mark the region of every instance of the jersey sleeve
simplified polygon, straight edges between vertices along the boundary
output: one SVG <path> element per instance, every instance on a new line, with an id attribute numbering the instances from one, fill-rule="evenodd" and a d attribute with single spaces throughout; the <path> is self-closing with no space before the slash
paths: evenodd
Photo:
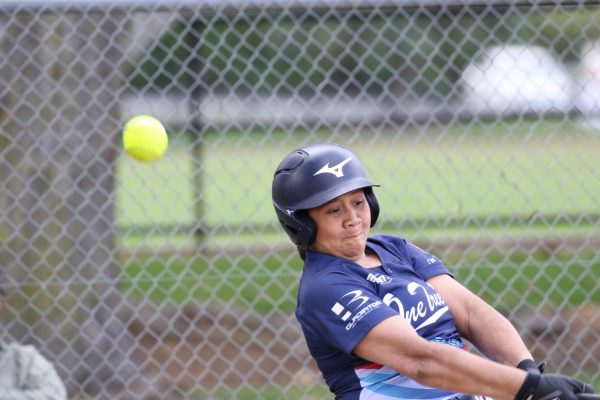
<path id="1" fill-rule="evenodd" d="M 409 242 L 406 242 L 406 249 L 409 255 L 412 264 L 416 273 L 420 275 L 425 281 L 434 276 L 445 274 L 453 276 L 448 270 L 442 262 L 442 261 L 430 253 Z"/>
<path id="2" fill-rule="evenodd" d="M 304 293 L 302 305 L 297 311 L 297 315 L 303 328 L 308 340 L 324 341 L 329 345 L 349 355 L 357 344 L 380 322 L 398 313 L 386 305 L 377 296 L 372 286 L 369 282 L 343 270 L 337 270 L 322 274 L 312 283 L 310 288 Z"/>

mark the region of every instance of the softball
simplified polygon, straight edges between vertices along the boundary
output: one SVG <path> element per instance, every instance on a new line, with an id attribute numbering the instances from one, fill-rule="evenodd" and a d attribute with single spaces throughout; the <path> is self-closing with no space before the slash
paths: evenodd
<path id="1" fill-rule="evenodd" d="M 168 137 L 165 129 L 161 122 L 156 118 L 148 115 L 140 115 L 132 118 L 124 125 L 122 137 L 124 149 L 131 157 L 139 161 L 148 162 L 158 159 L 166 152 L 168 145 Z"/>

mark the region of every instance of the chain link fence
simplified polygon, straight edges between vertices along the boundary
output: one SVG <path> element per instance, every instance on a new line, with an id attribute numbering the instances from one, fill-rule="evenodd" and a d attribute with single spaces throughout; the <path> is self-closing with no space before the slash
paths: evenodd
<path id="1" fill-rule="evenodd" d="M 600 9 L 583 3 L 537 2 L 390 2 L 154 1 L 18 1 L 0 2 L 0 88 L 1 260 L 9 307 L 3 315 L 3 339 L 35 344 L 55 364 L 73 399 L 281 399 L 331 399 L 308 353 L 293 313 L 301 262 L 274 218 L 269 189 L 275 166 L 292 149 L 313 142 L 334 140 L 359 154 L 371 179 L 383 185 L 376 192 L 383 210 L 374 233 L 394 232 L 440 256 L 458 279 L 510 318 L 538 360 L 548 360 L 550 371 L 573 374 L 600 387 L 600 255 L 600 156 L 597 113 L 600 109 Z M 149 164 L 136 163 L 122 152 L 119 134 L 124 121 L 136 114 L 152 114 L 165 122 L 171 143 L 165 158 Z"/>

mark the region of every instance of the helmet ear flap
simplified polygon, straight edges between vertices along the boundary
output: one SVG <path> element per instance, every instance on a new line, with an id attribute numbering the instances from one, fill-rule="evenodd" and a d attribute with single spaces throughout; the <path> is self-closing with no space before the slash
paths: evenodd
<path id="1" fill-rule="evenodd" d="M 379 215 L 380 209 L 377 199 L 373 191 L 372 187 L 365 187 L 364 190 L 365 197 L 369 206 L 371 215 L 371 222 L 370 227 L 374 226 L 377 220 Z"/>
<path id="2" fill-rule="evenodd" d="M 296 212 L 296 216 L 297 220 L 303 224 L 305 228 L 305 234 L 302 239 L 301 243 L 298 243 L 298 246 L 306 250 L 316 239 L 317 230 L 316 224 L 312 218 L 308 214 L 308 210 L 301 210 Z"/>
<path id="3" fill-rule="evenodd" d="M 302 249 L 306 249 L 309 245 L 313 243 L 316 238 L 316 224 L 309 216 L 307 210 L 300 210 L 293 212 L 286 212 L 275 205 L 274 207 L 280 223 L 285 231 L 288 235 L 293 243 Z"/>

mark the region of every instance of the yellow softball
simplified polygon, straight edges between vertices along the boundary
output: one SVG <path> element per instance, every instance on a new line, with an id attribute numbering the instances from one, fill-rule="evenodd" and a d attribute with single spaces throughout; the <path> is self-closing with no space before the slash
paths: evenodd
<path id="1" fill-rule="evenodd" d="M 166 152 L 168 145 L 168 137 L 165 129 L 161 122 L 156 118 L 148 115 L 139 115 L 132 118 L 124 125 L 122 137 L 123 145 L 126 152 L 133 158 L 139 161 L 148 162 L 158 159 Z"/>

